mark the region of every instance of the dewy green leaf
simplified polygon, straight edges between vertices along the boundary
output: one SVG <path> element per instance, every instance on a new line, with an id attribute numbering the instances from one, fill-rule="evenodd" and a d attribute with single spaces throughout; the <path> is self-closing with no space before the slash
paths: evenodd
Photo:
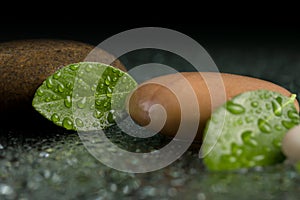
<path id="1" fill-rule="evenodd" d="M 208 122 L 205 131 L 205 137 L 201 151 L 204 161 L 209 170 L 233 170 L 243 168 L 250 168 L 256 166 L 263 166 L 275 164 L 284 161 L 284 156 L 281 151 L 281 142 L 286 131 L 299 123 L 299 116 L 294 105 L 295 95 L 293 95 L 289 98 L 278 93 L 265 90 L 259 90 L 243 93 L 233 98 L 215 111 Z"/>
<path id="2" fill-rule="evenodd" d="M 97 128 L 104 128 L 114 124 L 116 118 L 124 114 L 125 102 L 127 95 L 135 88 L 137 84 L 130 75 L 116 68 L 104 64 L 91 62 L 83 62 L 79 63 L 71 64 L 59 70 L 54 74 L 46 79 L 36 92 L 32 102 L 33 107 L 41 114 L 52 122 L 69 130 L 74 130 L 83 129 L 88 130 L 92 127 Z"/>

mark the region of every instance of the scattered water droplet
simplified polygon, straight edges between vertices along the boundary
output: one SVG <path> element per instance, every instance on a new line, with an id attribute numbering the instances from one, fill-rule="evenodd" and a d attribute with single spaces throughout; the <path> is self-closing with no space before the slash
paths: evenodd
<path id="1" fill-rule="evenodd" d="M 114 77 L 113 80 L 115 82 L 119 79 L 116 77 Z"/>
<path id="2" fill-rule="evenodd" d="M 83 127 L 84 125 L 83 121 L 81 119 L 77 118 L 76 117 L 75 122 L 76 126 L 79 127 Z"/>
<path id="3" fill-rule="evenodd" d="M 4 148 L 0 143 L 0 150 L 4 149 Z"/>
<path id="4" fill-rule="evenodd" d="M 114 68 L 112 68 L 112 72 L 115 73 L 119 72 L 118 71 L 118 69 Z"/>
<path id="5" fill-rule="evenodd" d="M 283 129 L 281 125 L 276 124 L 275 127 L 275 128 L 277 131 L 281 131 Z"/>
<path id="6" fill-rule="evenodd" d="M 37 91 L 37 95 L 39 96 L 43 96 L 44 94 L 44 93 L 43 89 L 39 88 Z"/>
<path id="7" fill-rule="evenodd" d="M 9 196 L 14 194 L 14 191 L 12 187 L 6 184 L 0 183 L 0 195 L 2 195 Z"/>
<path id="8" fill-rule="evenodd" d="M 62 122 L 63 127 L 67 129 L 68 130 L 74 129 L 73 128 L 73 123 L 70 118 L 66 117 L 65 119 L 64 117 L 63 124 Z"/>
<path id="9" fill-rule="evenodd" d="M 46 102 L 50 102 L 51 100 L 51 98 L 50 97 L 46 97 L 45 100 Z"/>
<path id="10" fill-rule="evenodd" d="M 115 117 L 113 113 L 114 112 L 109 112 L 107 118 L 108 122 L 110 123 L 114 123 Z"/>
<path id="11" fill-rule="evenodd" d="M 71 96 L 67 96 L 65 100 L 64 99 L 64 104 L 67 108 L 71 108 L 72 104 L 72 101 Z"/>
<path id="12" fill-rule="evenodd" d="M 242 105 L 231 102 L 233 101 L 228 101 L 226 104 L 226 109 L 233 114 L 241 114 L 245 112 L 245 109 Z"/>
<path id="13" fill-rule="evenodd" d="M 87 64 L 89 65 L 85 66 L 85 71 L 89 73 L 90 72 L 91 72 L 93 67 L 91 66 L 93 65 Z"/>
<path id="14" fill-rule="evenodd" d="M 113 184 L 110 185 L 110 189 L 112 192 L 116 192 L 118 188 L 117 189 L 117 185 L 113 183 Z"/>
<path id="15" fill-rule="evenodd" d="M 299 117 L 299 116 L 297 112 L 292 110 L 289 110 L 288 113 L 288 117 L 293 120 L 293 119 L 297 119 L 298 121 Z"/>
<path id="16" fill-rule="evenodd" d="M 110 105 L 110 103 L 106 101 L 107 102 L 104 102 L 103 106 L 105 107 L 109 107 Z"/>
<path id="17" fill-rule="evenodd" d="M 46 81 L 46 85 L 49 89 L 53 88 L 54 83 L 53 82 L 51 77 L 50 77 L 49 78 L 48 77 Z"/>
<path id="18" fill-rule="evenodd" d="M 276 116 L 281 116 L 282 114 L 282 107 L 278 100 L 276 98 L 276 101 L 272 101 L 272 107 L 273 111 Z"/>
<path id="19" fill-rule="evenodd" d="M 107 76 L 106 80 L 105 78 L 105 83 L 108 87 L 110 85 L 111 81 L 111 80 L 110 76 Z"/>
<path id="20" fill-rule="evenodd" d="M 73 88 L 73 84 L 70 82 L 68 82 L 66 86 L 67 88 L 72 90 Z"/>
<path id="21" fill-rule="evenodd" d="M 53 78 L 57 80 L 58 79 L 59 79 L 61 75 L 61 71 L 56 72 L 53 76 Z"/>
<path id="22" fill-rule="evenodd" d="M 270 133 L 272 129 L 269 123 L 266 121 L 262 119 L 259 119 L 258 122 L 258 128 L 264 133 Z"/>
<path id="23" fill-rule="evenodd" d="M 94 127 L 98 127 L 99 125 L 99 123 L 95 122 L 91 125 Z"/>
<path id="24" fill-rule="evenodd" d="M 251 116 L 247 116 L 245 119 L 246 122 L 249 123 L 253 122 L 253 118 Z"/>
<path id="25" fill-rule="evenodd" d="M 54 95 L 52 95 L 52 100 L 57 100 L 58 98 L 58 96 Z"/>
<path id="26" fill-rule="evenodd" d="M 295 125 L 292 121 L 288 121 L 284 120 L 283 119 L 282 124 L 286 129 L 289 129 L 295 126 Z"/>
<path id="27" fill-rule="evenodd" d="M 281 148 L 282 144 L 282 141 L 278 139 L 274 139 L 272 142 L 273 145 L 277 148 Z"/>
<path id="28" fill-rule="evenodd" d="M 126 83 L 128 78 L 126 77 L 128 76 L 123 76 L 122 79 L 122 83 Z"/>
<path id="29" fill-rule="evenodd" d="M 76 71 L 79 67 L 79 65 L 77 64 L 73 64 L 69 66 L 71 70 Z"/>
<path id="30" fill-rule="evenodd" d="M 237 161 L 235 160 L 237 160 L 235 156 L 229 155 L 222 155 L 221 158 L 223 160 L 226 162 L 230 162 L 233 163 Z"/>
<path id="31" fill-rule="evenodd" d="M 94 117 L 98 119 L 101 119 L 99 118 L 103 117 L 103 113 L 97 110 L 95 110 L 93 114 Z"/>
<path id="32" fill-rule="evenodd" d="M 40 157 L 46 158 L 49 157 L 50 154 L 46 152 L 40 152 L 39 154 L 39 158 Z"/>
<path id="33" fill-rule="evenodd" d="M 252 103 L 251 101 L 251 106 L 255 108 L 258 107 L 258 102 L 257 101 L 253 101 Z"/>
<path id="34" fill-rule="evenodd" d="M 257 155 L 252 158 L 252 159 L 256 161 L 261 161 L 265 159 L 265 156 L 263 155 Z"/>
<path id="35" fill-rule="evenodd" d="M 231 151 L 233 155 L 240 156 L 243 152 L 243 151 L 240 146 L 239 147 L 236 143 L 232 143 L 231 147 Z"/>
<path id="36" fill-rule="evenodd" d="M 270 110 L 272 108 L 271 104 L 267 103 L 266 102 L 266 106 L 265 104 L 267 110 Z"/>
<path id="37" fill-rule="evenodd" d="M 62 84 L 58 84 L 57 88 L 60 93 L 64 92 L 65 88 Z"/>
<path id="38" fill-rule="evenodd" d="M 244 143 L 245 144 L 250 146 L 255 147 L 259 144 L 257 142 L 254 138 L 254 136 L 252 131 L 248 130 L 249 131 L 245 131 L 241 134 L 242 140 Z"/>
<path id="39" fill-rule="evenodd" d="M 55 123 L 56 123 L 60 121 L 59 115 L 55 113 L 51 116 L 51 120 Z"/>
<path id="40" fill-rule="evenodd" d="M 84 97 L 77 103 L 77 107 L 81 109 L 83 109 L 86 105 L 86 97 Z"/>

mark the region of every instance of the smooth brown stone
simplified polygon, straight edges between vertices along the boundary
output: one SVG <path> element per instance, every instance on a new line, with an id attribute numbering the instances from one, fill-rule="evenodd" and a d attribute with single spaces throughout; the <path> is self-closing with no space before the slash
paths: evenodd
<path id="1" fill-rule="evenodd" d="M 2 121 L 13 114 L 13 119 L 19 118 L 16 116 L 22 116 L 21 119 L 33 110 L 31 105 L 32 99 L 36 90 L 47 77 L 51 75 L 57 70 L 66 65 L 83 61 L 87 56 L 95 47 L 89 44 L 75 41 L 61 40 L 40 39 L 38 40 L 23 40 L 0 43 L 0 114 L 0 118 Z M 103 50 L 97 49 L 97 56 L 101 56 L 102 60 L 112 60 L 116 60 L 111 65 L 112 65 L 126 72 L 126 70 L 119 60 L 114 59 L 114 57 Z M 89 61 L 98 60 L 92 57 Z"/>
<path id="2" fill-rule="evenodd" d="M 283 87 L 270 82 L 255 78 L 231 74 L 207 72 L 198 73 L 196 72 L 183 72 L 185 73 L 180 73 L 162 76 L 149 80 L 139 86 L 132 94 L 128 102 L 128 108 L 129 113 L 135 122 L 142 126 L 146 126 L 150 124 L 150 129 L 157 131 L 167 136 L 174 137 L 176 134 L 181 121 L 181 120 L 188 124 L 198 124 L 197 134 L 195 139 L 201 142 L 203 130 L 207 121 L 210 117 L 213 110 L 217 108 L 233 97 L 244 92 L 262 89 L 281 93 L 286 96 L 290 97 L 291 93 Z M 185 96 L 184 97 L 181 102 L 184 107 L 186 113 L 189 109 L 187 118 L 181 119 L 181 112 L 182 112 L 179 101 L 176 97 L 181 95 Z M 160 105 L 164 108 L 167 115 L 166 123 L 162 125 L 163 120 L 162 118 L 163 114 L 160 108 L 154 105 Z M 200 120 L 194 117 L 193 113 L 196 113 L 196 108 L 198 108 L 200 112 Z M 196 98 L 196 102 L 192 102 L 189 94 L 193 94 Z M 295 99 L 295 107 L 299 112 L 299 104 Z M 180 138 L 183 139 L 189 138 L 190 133 L 185 133 L 186 138 Z M 208 88 L 206 81 L 210 82 L 212 87 Z M 214 101 L 214 106 L 212 106 L 212 101 Z M 225 85 L 219 85 L 220 82 Z M 226 96 L 223 95 L 225 91 Z M 190 86 L 192 90 L 189 90 Z M 177 93 L 171 92 L 176 91 Z"/>

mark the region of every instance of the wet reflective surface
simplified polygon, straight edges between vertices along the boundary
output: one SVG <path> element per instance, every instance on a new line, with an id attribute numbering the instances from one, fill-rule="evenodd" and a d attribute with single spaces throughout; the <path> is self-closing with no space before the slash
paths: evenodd
<path id="1" fill-rule="evenodd" d="M 136 174 L 121 172 L 105 166 L 89 154 L 76 132 L 71 132 L 58 128 L 35 130 L 31 132 L 29 130 L 5 129 L 0 127 L 0 199 L 90 199 L 94 200 L 109 199 L 196 199 L 200 200 L 217 199 L 298 199 L 300 192 L 300 174 L 291 166 L 284 164 L 263 168 L 258 167 L 250 170 L 231 173 L 213 173 L 206 170 L 198 156 L 197 148 L 188 151 L 174 163 L 158 171 L 141 174 Z M 300 72 L 300 49 L 292 49 L 286 48 L 274 50 L 271 48 L 259 47 L 235 49 L 230 47 L 221 49 L 212 48 L 211 54 L 221 71 L 254 76 L 275 82 L 299 95 L 300 80 L 296 72 Z M 151 140 L 132 141 L 132 137 L 126 137 L 117 127 L 113 127 L 108 130 L 107 135 L 114 143 L 122 147 L 143 152 L 152 149 L 158 149 L 169 141 L 159 135 Z"/>

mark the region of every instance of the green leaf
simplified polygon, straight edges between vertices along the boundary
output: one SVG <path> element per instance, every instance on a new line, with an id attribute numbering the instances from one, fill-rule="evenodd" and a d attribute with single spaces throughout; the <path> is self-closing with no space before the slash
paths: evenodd
<path id="1" fill-rule="evenodd" d="M 101 63 L 87 62 L 82 62 L 80 63 L 71 64 L 57 71 L 52 75 L 46 79 L 36 92 L 32 102 L 33 107 L 42 115 L 57 125 L 65 128 L 69 130 L 76 130 L 80 129 L 84 130 L 88 130 L 108 127 L 114 124 L 117 117 L 121 117 L 124 115 L 125 101 L 128 94 L 135 88 L 137 84 L 130 75 L 116 68 Z"/>
<path id="2" fill-rule="evenodd" d="M 281 151 L 281 142 L 286 132 L 299 123 L 299 116 L 294 105 L 295 95 L 293 95 L 289 98 L 278 93 L 265 90 L 257 90 L 243 93 L 233 98 L 215 111 L 208 122 L 204 132 L 205 137 L 201 151 L 204 162 L 209 170 L 233 170 L 243 168 L 250 168 L 256 166 L 263 166 L 275 164 L 284 161 L 284 156 Z"/>

